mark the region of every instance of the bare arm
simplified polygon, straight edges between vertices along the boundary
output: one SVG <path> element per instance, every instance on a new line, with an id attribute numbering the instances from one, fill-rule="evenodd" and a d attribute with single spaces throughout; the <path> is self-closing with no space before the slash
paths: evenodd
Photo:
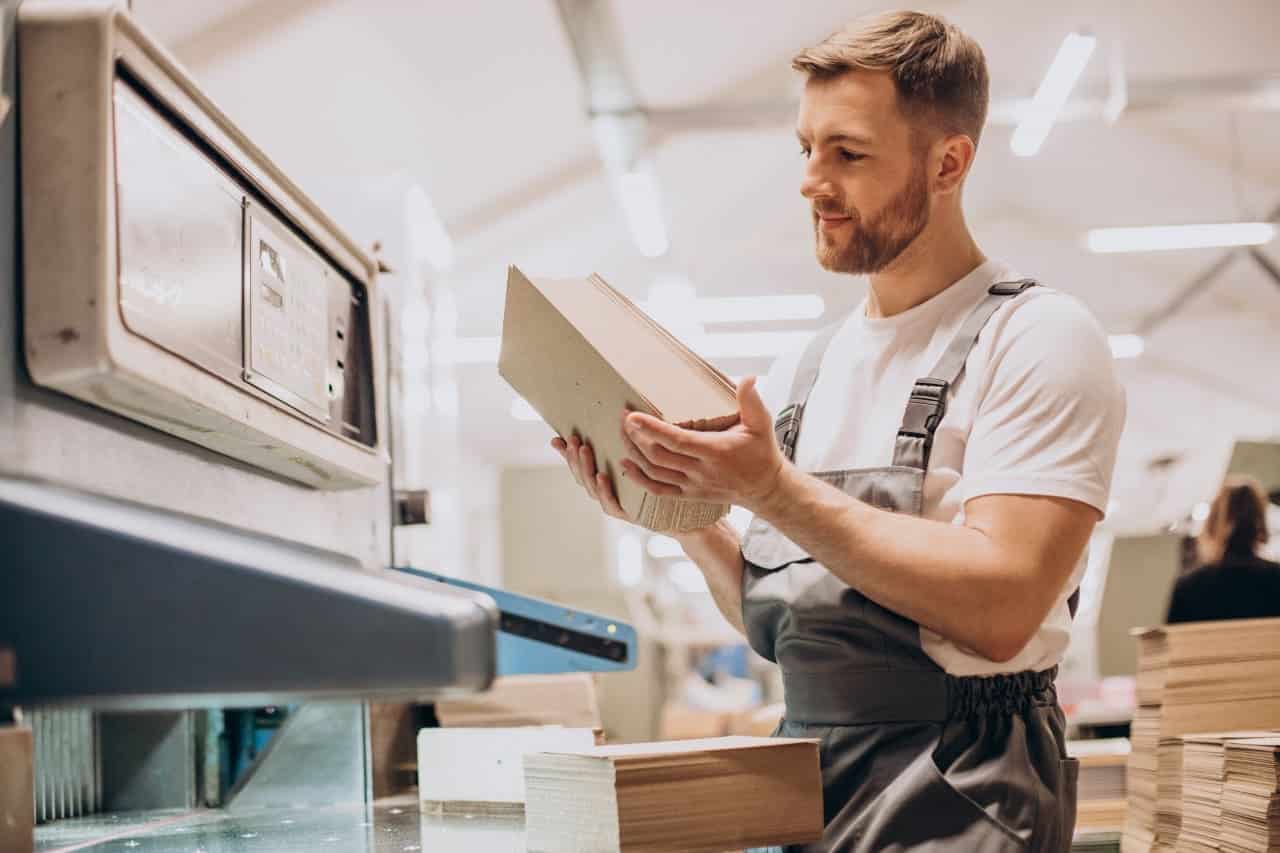
<path id="1" fill-rule="evenodd" d="M 1100 514 L 1088 505 L 1070 499 L 996 494 L 969 500 L 963 527 L 878 510 L 796 469 L 782 457 L 772 433 L 772 420 L 749 379 L 739 386 L 740 424 L 720 433 L 705 433 L 681 429 L 638 412 L 626 416 L 626 429 L 633 446 L 632 456 L 623 463 L 625 474 L 655 494 L 737 503 L 762 516 L 836 575 L 873 600 L 992 660 L 1010 660 L 1026 645 L 1060 595 Z"/>
<path id="2" fill-rule="evenodd" d="M 993 494 L 968 501 L 962 526 L 882 511 L 853 499 L 825 483 L 786 466 L 780 471 L 777 488 L 756 510 L 784 534 L 840 578 L 881 605 L 995 661 L 1010 660 L 1028 643 L 1062 592 L 1098 519 L 1098 512 L 1084 503 L 1060 498 Z"/>
<path id="3" fill-rule="evenodd" d="M 721 520 L 714 525 L 675 536 L 690 559 L 701 569 L 715 603 L 728 622 L 738 631 L 745 634 L 741 604 L 744 563 L 741 552 L 739 535 L 726 521 Z"/>

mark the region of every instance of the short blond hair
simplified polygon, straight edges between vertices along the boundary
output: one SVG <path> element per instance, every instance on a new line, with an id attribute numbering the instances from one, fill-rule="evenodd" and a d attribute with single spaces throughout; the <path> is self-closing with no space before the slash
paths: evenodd
<path id="1" fill-rule="evenodd" d="M 908 118 L 946 133 L 963 133 L 977 143 L 986 119 L 989 96 L 989 80 L 984 54 L 977 42 L 938 15 L 899 10 L 853 21 L 815 46 L 802 50 L 792 59 L 792 67 L 812 79 L 830 79 L 854 70 L 888 71 L 894 81 L 901 107 Z"/>

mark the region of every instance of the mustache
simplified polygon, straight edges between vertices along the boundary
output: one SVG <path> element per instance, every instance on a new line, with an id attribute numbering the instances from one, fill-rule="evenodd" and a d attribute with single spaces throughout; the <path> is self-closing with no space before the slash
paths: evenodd
<path id="1" fill-rule="evenodd" d="M 815 221 L 822 217 L 848 217 L 856 220 L 860 217 L 855 209 L 847 209 L 842 206 L 836 205 L 823 205 L 815 204 L 811 206 L 812 215 Z"/>

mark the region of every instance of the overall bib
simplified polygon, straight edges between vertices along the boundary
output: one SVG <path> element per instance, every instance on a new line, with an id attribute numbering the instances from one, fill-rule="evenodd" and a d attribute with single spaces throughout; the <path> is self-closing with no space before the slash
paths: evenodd
<path id="1" fill-rule="evenodd" d="M 758 516 L 744 534 L 743 618 L 754 651 L 781 665 L 787 710 L 776 735 L 820 739 L 826 831 L 820 843 L 788 849 L 807 852 L 950 851 L 1055 853 L 1069 850 L 1075 817 L 1076 763 L 1065 755 L 1064 722 L 1053 684 L 1056 670 L 981 677 L 949 676 L 921 647 L 919 625 L 860 595 Z M 819 472 L 812 474 L 854 498 L 890 511 L 920 515 L 933 435 L 945 411 L 949 388 L 956 382 L 983 326 L 999 306 L 1036 283 L 1020 281 L 995 284 L 960 328 L 930 375 L 915 382 L 895 444 L 893 463 L 889 467 Z M 783 452 L 793 462 L 806 402 L 834 328 L 817 336 L 801 359 L 787 405 L 774 426 Z"/>

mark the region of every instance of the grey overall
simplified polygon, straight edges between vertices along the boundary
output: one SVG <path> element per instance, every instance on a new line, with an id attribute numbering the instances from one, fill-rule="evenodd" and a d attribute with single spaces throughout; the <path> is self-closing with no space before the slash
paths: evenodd
<path id="1" fill-rule="evenodd" d="M 787 708 L 777 735 L 820 739 L 826 828 L 823 841 L 791 850 L 817 851 L 913 851 L 1044 852 L 1069 851 L 1075 816 L 1076 763 L 1064 755 L 1064 718 L 1056 699 L 1053 670 L 986 677 L 949 676 L 921 649 L 919 625 L 873 602 L 835 576 L 758 516 L 744 535 L 743 617 L 751 647 L 781 667 Z M 855 498 L 888 510 L 920 516 L 933 435 L 945 411 L 949 390 L 961 377 L 967 357 L 988 319 L 1002 303 L 1036 283 L 1023 281 L 995 284 L 964 323 L 929 376 L 915 382 L 896 441 L 893 465 L 881 468 L 817 472 L 813 475 Z M 788 403 L 774 426 L 783 452 L 793 461 L 804 408 L 834 328 L 818 336 L 801 359 Z"/>

